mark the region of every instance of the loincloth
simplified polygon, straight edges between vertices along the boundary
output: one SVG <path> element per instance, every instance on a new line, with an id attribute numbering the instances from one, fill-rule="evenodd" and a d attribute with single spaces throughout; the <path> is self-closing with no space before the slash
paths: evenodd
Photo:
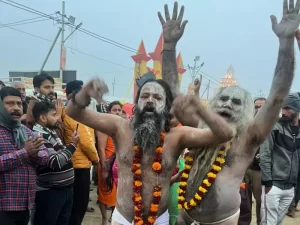
<path id="1" fill-rule="evenodd" d="M 111 225 L 133 225 L 134 223 L 135 222 L 131 222 L 127 221 L 117 209 L 118 208 L 115 208 L 112 216 L 112 220 Z M 155 223 L 153 224 L 156 225 L 169 225 L 169 215 L 168 210 L 165 212 L 157 218 Z"/>
<path id="2" fill-rule="evenodd" d="M 193 225 L 236 225 L 238 222 L 240 212 L 240 208 L 237 212 L 230 216 L 226 218 L 219 221 L 209 223 L 205 222 L 207 223 L 201 223 L 203 222 L 196 221 L 192 218 L 190 217 L 186 211 L 185 209 L 184 212 L 185 214 L 190 220 L 195 221 L 190 224 Z"/>

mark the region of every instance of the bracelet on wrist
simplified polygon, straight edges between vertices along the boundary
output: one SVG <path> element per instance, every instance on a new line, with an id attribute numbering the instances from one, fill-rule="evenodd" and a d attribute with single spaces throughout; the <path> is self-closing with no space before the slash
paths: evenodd
<path id="1" fill-rule="evenodd" d="M 71 93 L 73 94 L 72 95 L 71 100 L 75 107 L 80 109 L 84 109 L 91 104 L 90 103 L 91 100 L 90 99 L 88 103 L 84 105 L 78 104 L 78 102 L 76 100 L 76 96 L 79 91 L 75 91 Z"/>

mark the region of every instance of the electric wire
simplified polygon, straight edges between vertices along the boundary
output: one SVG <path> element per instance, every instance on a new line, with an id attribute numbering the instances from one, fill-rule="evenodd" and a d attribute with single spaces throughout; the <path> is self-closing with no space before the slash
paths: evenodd
<path id="1" fill-rule="evenodd" d="M 104 37 L 95 33 L 82 28 L 79 28 L 78 30 L 86 34 L 99 40 L 115 46 L 127 51 L 135 53 L 138 51 L 135 49 L 120 43 Z M 0 0 L 0 2 L 4 3 L 17 8 L 33 13 L 39 15 L 44 16 L 57 22 L 61 22 L 61 20 L 57 18 L 50 16 L 40 11 L 36 10 L 32 8 L 16 2 L 9 0 L 3 1 L 5 0 Z M 76 28 L 76 25 L 71 24 L 67 23 L 66 25 L 67 25 L 73 28 Z"/>
<path id="2" fill-rule="evenodd" d="M 68 46 L 64 46 L 67 48 L 77 52 L 96 59 L 112 64 L 118 66 L 133 70 L 133 68 L 128 66 L 123 65 L 119 63 L 113 62 L 99 57 L 82 51 Z M 39 39 L 53 43 L 52 42 L 54 41 L 49 39 L 30 33 L 22 30 L 17 29 L 13 27 L 7 27 L 7 28 L 23 33 Z M 56 43 L 57 45 L 62 43 Z M 0 23 L 0 25 L 4 25 L 2 24 Z"/>
<path id="3" fill-rule="evenodd" d="M 39 20 L 31 21 L 20 23 L 6 24 L 4 24 L 1 26 L 0 27 L 1 28 L 16 26 L 30 24 L 38 22 L 47 21 L 51 20 L 49 19 L 43 19 Z"/>

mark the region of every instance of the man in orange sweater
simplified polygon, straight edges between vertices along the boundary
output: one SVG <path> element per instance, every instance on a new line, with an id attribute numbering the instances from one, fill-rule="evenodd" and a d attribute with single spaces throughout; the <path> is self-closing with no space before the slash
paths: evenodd
<path id="1" fill-rule="evenodd" d="M 69 222 L 70 225 L 80 225 L 82 222 L 87 209 L 89 200 L 90 180 L 90 173 L 91 165 L 99 163 L 99 159 L 95 145 L 95 141 L 94 130 L 82 124 L 79 124 L 64 113 L 63 112 L 62 118 L 64 130 L 64 139 L 66 144 L 71 142 L 72 135 L 77 128 L 79 134 L 81 138 L 73 155 L 72 159 L 74 170 L 75 180 L 74 184 L 73 207 L 71 216 Z M 68 83 L 66 87 L 66 92 L 68 100 L 71 97 L 72 93 L 77 91 L 81 89 L 83 82 L 78 80 L 75 80 Z"/>

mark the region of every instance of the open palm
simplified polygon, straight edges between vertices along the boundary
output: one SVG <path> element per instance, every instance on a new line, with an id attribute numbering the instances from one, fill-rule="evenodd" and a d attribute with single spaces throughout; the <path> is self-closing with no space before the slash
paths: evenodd
<path id="1" fill-rule="evenodd" d="M 272 28 L 275 34 L 280 38 L 293 38 L 295 34 L 295 31 L 298 29 L 300 20 L 299 10 L 300 6 L 300 0 L 297 0 L 296 5 L 295 7 L 294 3 L 294 0 L 290 0 L 289 3 L 289 7 L 288 4 L 288 0 L 284 0 L 283 3 L 283 17 L 279 24 L 277 21 L 277 19 L 275 16 L 271 16 L 272 24 Z"/>
<path id="2" fill-rule="evenodd" d="M 184 29 L 188 21 L 184 21 L 182 24 L 182 22 L 184 11 L 184 6 L 182 6 L 179 15 L 177 15 L 178 13 L 178 3 L 176 2 L 175 1 L 172 18 L 171 20 L 170 16 L 167 4 L 166 6 L 165 4 L 165 21 L 160 12 L 159 11 L 158 16 L 162 25 L 163 29 L 163 34 L 164 42 L 167 43 L 177 43 L 177 42 L 182 36 L 184 32 Z"/>

